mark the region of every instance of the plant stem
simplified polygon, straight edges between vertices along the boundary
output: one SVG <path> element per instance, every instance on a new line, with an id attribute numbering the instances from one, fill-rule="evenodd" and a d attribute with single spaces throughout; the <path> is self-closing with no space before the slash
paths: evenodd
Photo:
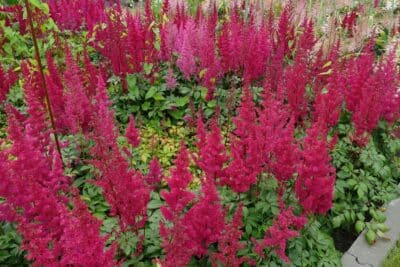
<path id="1" fill-rule="evenodd" d="M 56 147 L 62 162 L 63 162 L 62 157 L 60 146 L 57 133 L 56 130 L 54 118 L 50 101 L 47 87 L 44 74 L 38 46 L 37 41 L 36 34 L 34 28 L 31 9 L 30 8 L 29 0 L 24 0 L 26 8 L 28 21 L 29 22 L 35 53 L 35 55 L 39 70 L 44 90 L 45 100 L 49 115 L 51 121 L 51 125 L 53 129 L 53 134 L 55 139 Z"/>

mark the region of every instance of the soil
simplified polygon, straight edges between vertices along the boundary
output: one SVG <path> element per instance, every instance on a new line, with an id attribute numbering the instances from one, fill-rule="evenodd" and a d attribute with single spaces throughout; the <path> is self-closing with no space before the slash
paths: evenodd
<path id="1" fill-rule="evenodd" d="M 358 234 L 355 233 L 351 231 L 341 230 L 337 230 L 333 232 L 333 237 L 335 246 L 337 250 L 343 253 L 347 251 L 358 237 Z"/>

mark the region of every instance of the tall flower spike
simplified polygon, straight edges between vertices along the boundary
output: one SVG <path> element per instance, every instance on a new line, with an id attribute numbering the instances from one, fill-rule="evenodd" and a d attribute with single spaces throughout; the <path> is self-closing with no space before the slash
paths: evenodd
<path id="1" fill-rule="evenodd" d="M 222 141 L 221 131 L 218 125 L 217 121 L 218 117 L 216 116 L 212 119 L 211 124 L 211 129 L 210 133 L 206 134 L 202 120 L 201 114 L 199 114 L 198 123 L 198 137 L 199 139 L 197 143 L 199 150 L 199 158 L 197 158 L 197 163 L 200 168 L 204 171 L 207 177 L 215 181 L 225 176 L 224 166 L 228 159 L 228 157 L 226 154 L 226 149 Z"/>
<path id="2" fill-rule="evenodd" d="M 0 104 L 4 101 L 5 101 L 7 95 L 9 91 L 12 86 L 16 81 L 18 77 L 16 73 L 12 70 L 6 71 L 4 70 L 1 64 L 0 65 Z"/>
<path id="3" fill-rule="evenodd" d="M 312 126 L 307 131 L 307 135 L 303 141 L 303 149 L 301 152 L 302 161 L 298 168 L 298 177 L 295 184 L 295 191 L 300 203 L 304 209 L 305 213 L 324 214 L 332 207 L 335 180 L 336 176 L 335 168 L 330 163 L 331 159 L 329 152 L 329 147 L 326 139 L 327 135 L 327 131 L 323 124 L 319 122 L 314 122 Z"/>
<path id="4" fill-rule="evenodd" d="M 130 145 L 135 148 L 139 146 L 140 142 L 140 137 L 139 130 L 135 127 L 135 123 L 133 115 L 130 115 L 129 120 L 129 122 L 125 132 L 125 135 Z"/>
<path id="5" fill-rule="evenodd" d="M 267 247 L 272 248 L 281 259 L 287 263 L 290 263 L 290 260 L 285 253 L 287 241 L 296 237 L 300 235 L 299 231 L 306 223 L 307 219 L 303 216 L 298 217 L 293 214 L 292 207 L 285 210 L 282 210 L 273 224 L 266 232 L 263 240 L 259 242 L 253 239 L 254 246 L 255 251 L 261 258 L 265 258 L 264 249 Z"/>
<path id="6" fill-rule="evenodd" d="M 242 218 L 243 220 L 243 205 L 244 204 L 240 203 L 231 221 L 225 225 L 225 229 L 223 233 L 218 241 L 218 252 L 213 253 L 211 256 L 212 265 L 216 267 L 221 265 L 223 266 L 240 267 L 243 263 L 248 261 L 247 257 L 242 256 L 238 257 L 237 255 L 240 250 L 245 248 L 245 244 L 240 242 L 243 233 L 241 229 L 243 226 Z"/>

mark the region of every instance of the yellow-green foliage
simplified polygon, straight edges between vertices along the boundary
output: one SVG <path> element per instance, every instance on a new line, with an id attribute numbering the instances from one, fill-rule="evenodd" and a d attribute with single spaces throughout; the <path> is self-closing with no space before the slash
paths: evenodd
<path id="1" fill-rule="evenodd" d="M 400 241 L 398 241 L 396 247 L 390 252 L 388 256 L 385 260 L 383 264 L 383 267 L 396 267 L 400 266 Z"/>

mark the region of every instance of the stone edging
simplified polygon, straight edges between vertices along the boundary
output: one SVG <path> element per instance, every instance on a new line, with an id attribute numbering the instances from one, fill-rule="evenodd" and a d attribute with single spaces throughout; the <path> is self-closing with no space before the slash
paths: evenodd
<path id="1" fill-rule="evenodd" d="M 343 255 L 342 259 L 342 263 L 343 267 L 355 267 L 359 266 L 380 267 L 387 255 L 390 251 L 395 245 L 400 235 L 400 199 L 397 199 L 390 202 L 385 213 L 387 219 L 385 224 L 391 229 L 385 234 L 390 237 L 390 240 L 384 240 L 380 239 L 372 246 L 367 243 L 364 236 L 364 232 L 360 234 L 349 250 Z"/>

